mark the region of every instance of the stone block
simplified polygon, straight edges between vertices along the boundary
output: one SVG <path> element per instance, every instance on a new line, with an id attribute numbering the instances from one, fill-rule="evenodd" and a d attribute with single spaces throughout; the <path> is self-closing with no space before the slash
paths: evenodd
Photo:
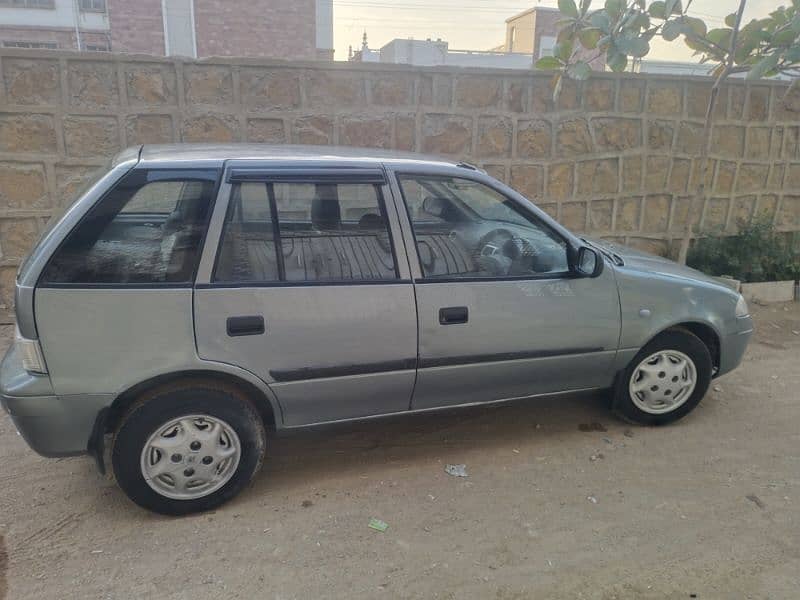
<path id="1" fill-rule="evenodd" d="M 301 77 L 299 71 L 279 69 L 267 69 L 255 68 L 242 68 L 239 76 L 240 94 L 244 105 L 249 108 L 278 110 L 298 108 L 301 104 Z"/>
<path id="2" fill-rule="evenodd" d="M 672 165 L 667 188 L 670 192 L 677 193 L 686 193 L 689 183 L 691 167 L 691 159 L 672 158 Z"/>
<path id="3" fill-rule="evenodd" d="M 487 116 L 478 118 L 478 134 L 476 150 L 477 157 L 510 157 L 512 141 L 512 133 L 513 125 L 510 118 L 504 117 L 499 117 Z"/>
<path id="4" fill-rule="evenodd" d="M 598 150 L 607 151 L 627 150 L 640 147 L 642 143 L 642 128 L 640 119 L 624 118 L 593 118 L 591 122 L 594 132 Z"/>
<path id="5" fill-rule="evenodd" d="M 37 220 L 32 218 L 26 218 L 22 219 L 0 219 L 0 258 L 5 261 L 14 260 L 18 261 L 26 256 L 32 247 L 38 236 L 38 227 Z"/>
<path id="6" fill-rule="evenodd" d="M 800 127 L 792 126 L 784 127 L 784 146 L 782 154 L 783 158 L 790 159 L 794 159 L 800 157 Z"/>
<path id="7" fill-rule="evenodd" d="M 776 121 L 783 121 L 796 122 L 800 115 L 800 86 L 795 81 L 794 85 L 792 85 L 785 92 L 781 90 L 776 90 L 773 105 L 773 110 L 772 119 Z"/>
<path id="8" fill-rule="evenodd" d="M 528 80 L 520 79 L 522 80 L 513 80 L 507 81 L 504 90 L 504 103 L 507 110 L 518 113 L 525 112 L 527 108 L 528 94 Z"/>
<path id="9" fill-rule="evenodd" d="M 274 144 L 286 142 L 286 135 L 284 123 L 282 119 L 261 118 L 252 118 L 247 120 L 246 133 L 246 138 L 248 142 L 264 143 Z"/>
<path id="10" fill-rule="evenodd" d="M 693 155 L 697 155 L 702 151 L 703 145 L 703 124 L 685 121 L 681 121 L 678 127 L 678 131 L 675 149 L 678 152 Z"/>
<path id="11" fill-rule="evenodd" d="M 744 85 L 740 84 L 732 84 L 730 88 L 728 108 L 728 118 L 731 119 L 740 120 L 744 118 L 744 110 L 746 99 L 746 89 Z"/>
<path id="12" fill-rule="evenodd" d="M 674 199 L 673 217 L 670 226 L 670 230 L 678 232 L 685 231 L 688 213 L 691 207 L 693 230 L 697 232 L 702 214 L 702 212 L 699 204 L 695 206 L 694 198 L 690 196 Z"/>
<path id="13" fill-rule="evenodd" d="M 126 120 L 126 137 L 127 145 L 146 144 L 161 144 L 174 142 L 175 138 L 173 128 L 172 119 L 169 115 L 147 114 L 129 115 Z"/>
<path id="14" fill-rule="evenodd" d="M 132 106 L 145 105 L 177 105 L 177 91 L 176 74 L 172 64 L 144 63 L 142 64 L 127 64 L 124 69 L 126 90 L 128 101 Z"/>
<path id="15" fill-rule="evenodd" d="M 369 117 L 346 117 L 341 119 L 340 126 L 339 142 L 343 145 L 349 146 L 364 147 L 387 148 L 391 147 L 391 138 L 392 124 L 390 119 L 386 117 L 375 118 Z"/>
<path id="16" fill-rule="evenodd" d="M 626 79 L 620 80 L 619 101 L 619 111 L 629 113 L 638 113 L 642 110 L 644 94 L 644 80 L 635 79 Z"/>
<path id="17" fill-rule="evenodd" d="M 93 178 L 97 176 L 97 172 L 104 169 L 105 167 L 64 165 L 57 164 L 55 168 L 57 201 L 57 205 L 63 207 L 69 206 L 78 199 L 78 194 L 85 189 L 88 182 Z"/>
<path id="18" fill-rule="evenodd" d="M 641 156 L 623 157 L 622 180 L 622 192 L 633 192 L 638 191 L 642 188 L 643 159 Z"/>
<path id="19" fill-rule="evenodd" d="M 752 218 L 756 202 L 756 195 L 739 196 L 733 200 L 731 226 L 732 231 L 738 231 L 741 226 L 749 224 Z"/>
<path id="20" fill-rule="evenodd" d="M 1 113 L 0 118 L 0 151 L 10 153 L 24 153 L 31 152 L 52 154 L 57 152 L 56 131 L 53 117 L 49 115 L 22 113 L 18 114 L 10 113 Z"/>
<path id="21" fill-rule="evenodd" d="M 587 123 L 585 119 L 580 118 L 564 120 L 558 123 L 556 137 L 556 155 L 559 157 L 574 157 L 590 153 L 592 150 L 592 142 Z"/>
<path id="22" fill-rule="evenodd" d="M 713 128 L 712 135 L 712 153 L 725 157 L 739 158 L 743 156 L 744 146 L 744 127 L 735 125 L 718 125 Z"/>
<path id="23" fill-rule="evenodd" d="M 63 129 L 67 156 L 73 157 L 105 157 L 110 158 L 121 150 L 121 144 L 117 119 L 113 117 L 92 117 L 70 116 L 63 119 Z"/>
<path id="24" fill-rule="evenodd" d="M 537 204 L 538 207 L 545 212 L 552 218 L 558 220 L 558 210 L 560 205 L 557 203 L 546 203 L 544 204 Z"/>
<path id="25" fill-rule="evenodd" d="M 771 127 L 770 142 L 770 150 L 769 155 L 771 159 L 777 159 L 781 157 L 783 144 L 784 128 L 780 126 Z"/>
<path id="26" fill-rule="evenodd" d="M 549 165 L 548 169 L 546 195 L 547 199 L 552 201 L 572 198 L 574 185 L 574 163 L 557 163 Z"/>
<path id="27" fill-rule="evenodd" d="M 615 87 L 615 81 L 607 79 L 590 79 L 584 84 L 583 91 L 583 97 L 584 109 L 588 111 L 611 111 L 614 107 L 616 90 Z"/>
<path id="28" fill-rule="evenodd" d="M 628 197 L 618 200 L 616 208 L 617 209 L 615 230 L 619 232 L 638 231 L 640 227 L 642 201 L 642 197 Z"/>
<path id="29" fill-rule="evenodd" d="M 360 73 L 338 71 L 312 71 L 306 83 L 306 97 L 311 105 L 317 107 L 331 108 L 344 106 L 350 108 L 362 106 L 365 100 L 365 83 L 364 76 Z"/>
<path id="30" fill-rule="evenodd" d="M 568 111 L 577 110 L 580 106 L 581 87 L 577 81 L 567 78 L 562 81 L 562 88 L 557 103 L 557 110 L 562 111 Z"/>
<path id="31" fill-rule="evenodd" d="M 371 99 L 372 104 L 379 105 L 402 106 L 414 104 L 414 87 L 415 79 L 413 75 L 402 73 L 396 73 L 390 76 L 378 76 L 370 81 Z"/>
<path id="32" fill-rule="evenodd" d="M 651 233 L 667 231 L 670 214 L 672 196 L 665 194 L 658 194 L 656 195 L 649 195 L 644 199 L 644 205 L 643 230 Z"/>
<path id="33" fill-rule="evenodd" d="M 457 115 L 435 114 L 425 114 L 423 121 L 423 151 L 428 152 L 464 156 L 471 154 L 473 121 L 471 117 Z"/>
<path id="34" fill-rule="evenodd" d="M 181 125 L 181 138 L 183 142 L 206 142 L 227 143 L 239 141 L 239 125 L 238 120 L 235 116 L 227 114 L 199 114 L 185 117 Z"/>
<path id="35" fill-rule="evenodd" d="M 717 171 L 715 184 L 713 190 L 717 193 L 732 193 L 735 180 L 737 164 L 736 163 L 727 161 L 720 161 L 717 166 Z"/>
<path id="36" fill-rule="evenodd" d="M 774 194 L 764 194 L 758 198 L 755 211 L 755 215 L 760 218 L 764 218 L 771 221 L 774 220 L 778 203 L 778 196 Z"/>
<path id="37" fill-rule="evenodd" d="M 98 62 L 79 60 L 81 61 L 69 61 L 67 67 L 67 76 L 70 105 L 82 108 L 101 109 L 112 112 L 119 104 L 119 95 L 115 65 L 111 62 Z"/>
<path id="38" fill-rule="evenodd" d="M 776 221 L 778 227 L 790 230 L 797 230 L 800 226 L 800 195 L 784 195 L 781 199 L 780 206 Z"/>
<path id="39" fill-rule="evenodd" d="M 204 65 L 187 65 L 183 72 L 185 99 L 187 104 L 194 104 L 219 106 L 233 102 L 233 83 L 231 69 L 226 66 Z"/>
<path id="40" fill-rule="evenodd" d="M 7 102 L 11 104 L 32 105 L 56 105 L 60 103 L 60 78 L 58 65 L 57 61 L 4 57 L 3 62 L 3 77 L 5 85 Z"/>
<path id="41" fill-rule="evenodd" d="M 534 119 L 530 120 L 519 120 L 517 128 L 517 155 L 521 158 L 547 158 L 551 156 L 552 134 L 552 129 L 551 124 L 547 121 L 539 119 Z"/>
<path id="42" fill-rule="evenodd" d="M 722 230 L 726 225 L 730 206 L 730 202 L 728 198 L 710 198 L 707 203 L 705 213 L 703 219 L 703 229 L 707 232 L 717 232 Z"/>
<path id="43" fill-rule="evenodd" d="M 586 231 L 587 213 L 587 202 L 566 202 L 561 205 L 561 212 L 560 223 L 565 227 L 575 233 L 581 233 Z"/>
<path id="44" fill-rule="evenodd" d="M 481 168 L 490 176 L 499 181 L 503 182 L 507 182 L 506 173 L 506 166 L 499 164 L 483 164 Z"/>
<path id="45" fill-rule="evenodd" d="M 502 97 L 502 80 L 496 77 L 484 77 L 480 76 L 464 75 L 457 78 L 455 94 L 456 106 L 463 108 L 496 108 L 500 105 L 500 101 Z"/>
<path id="46" fill-rule="evenodd" d="M 666 189 L 668 173 L 670 162 L 669 156 L 648 156 L 646 162 L 645 185 L 645 189 L 650 192 L 659 192 Z"/>
<path id="47" fill-rule="evenodd" d="M 333 143 L 333 117 L 322 115 L 301 116 L 293 121 L 292 142 L 298 144 L 329 145 Z"/>
<path id="48" fill-rule="evenodd" d="M 766 121 L 769 116 L 770 92 L 770 88 L 763 86 L 754 86 L 749 89 L 749 94 L 747 108 L 747 120 L 751 122 L 758 121 Z"/>
<path id="49" fill-rule="evenodd" d="M 784 186 L 788 189 L 800 189 L 800 163 L 792 163 L 787 166 L 786 171 L 784 182 Z"/>
<path id="50" fill-rule="evenodd" d="M 529 199 L 535 201 L 539 200 L 542 197 L 544 185 L 544 180 L 543 167 L 538 165 L 522 164 L 511 166 L 511 187 Z"/>
<path id="51" fill-rule="evenodd" d="M 414 115 L 398 115 L 395 120 L 395 148 L 399 150 L 412 151 L 416 150 L 416 119 Z"/>
<path id="52" fill-rule="evenodd" d="M 425 74 L 420 77 L 417 84 L 418 88 L 419 103 L 428 106 L 440 106 L 447 107 L 451 106 L 453 97 L 453 89 L 454 85 L 452 76 L 448 75 L 433 75 Z"/>
<path id="53" fill-rule="evenodd" d="M 790 302 L 794 300 L 794 281 L 787 280 L 785 281 L 777 281 L 750 283 L 742 283 L 741 288 L 741 292 L 747 302 L 754 303 L 765 304 Z"/>
<path id="54" fill-rule="evenodd" d="M 41 165 L 0 162 L 0 209 L 35 209 L 46 208 L 50 206 L 44 169 Z"/>
<path id="55" fill-rule="evenodd" d="M 627 240 L 627 245 L 638 250 L 654 255 L 665 257 L 669 254 L 669 243 L 665 240 L 652 238 L 632 237 Z"/>
<path id="56" fill-rule="evenodd" d="M 769 165 L 753 163 L 742 163 L 739 168 L 736 184 L 735 188 L 737 192 L 758 192 L 762 191 L 766 188 L 769 169 Z M 800 178 L 798 182 L 800 185 Z"/>
<path id="57" fill-rule="evenodd" d="M 652 120 L 648 122 L 648 147 L 655 150 L 660 150 L 667 151 L 671 150 L 674 136 L 674 126 L 672 121 Z"/>
<path id="58" fill-rule="evenodd" d="M 648 90 L 647 107 L 647 111 L 652 115 L 680 116 L 682 112 L 682 85 L 679 81 L 661 82 L 651 82 Z"/>
<path id="59" fill-rule="evenodd" d="M 614 194 L 618 192 L 619 184 L 619 172 L 618 159 L 609 159 L 591 160 L 578 163 L 577 169 L 578 175 L 578 194 L 582 196 L 598 194 Z"/>
<path id="60" fill-rule="evenodd" d="M 612 225 L 614 202 L 610 200 L 595 200 L 590 203 L 589 220 L 589 232 L 598 232 L 611 231 Z"/>
<path id="61" fill-rule="evenodd" d="M 15 282 L 17 267 L 2 267 L 0 270 L 0 306 L 8 307 L 8 308 L 12 307 L 14 302 Z"/>
<path id="62" fill-rule="evenodd" d="M 553 90 L 550 77 L 535 77 L 532 82 L 530 93 L 530 112 L 536 114 L 540 114 L 552 111 L 554 109 L 553 102 Z"/>
<path id="63" fill-rule="evenodd" d="M 746 140 L 745 157 L 765 160 L 770 157 L 770 141 L 771 129 L 768 127 L 747 127 Z"/>
<path id="64" fill-rule="evenodd" d="M 689 83 L 687 90 L 687 110 L 689 118 L 705 119 L 706 114 L 711 92 L 711 83 Z"/>

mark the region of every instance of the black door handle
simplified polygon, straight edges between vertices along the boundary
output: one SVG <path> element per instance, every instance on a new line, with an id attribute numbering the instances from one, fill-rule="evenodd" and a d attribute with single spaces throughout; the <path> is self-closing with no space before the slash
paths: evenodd
<path id="1" fill-rule="evenodd" d="M 468 307 L 447 307 L 439 309 L 439 321 L 441 325 L 460 324 L 466 323 L 468 320 Z"/>
<path id="2" fill-rule="evenodd" d="M 227 334 L 232 337 L 254 335 L 260 335 L 265 333 L 265 324 L 263 316 L 257 315 L 252 316 L 243 316 L 229 317 L 226 322 Z"/>

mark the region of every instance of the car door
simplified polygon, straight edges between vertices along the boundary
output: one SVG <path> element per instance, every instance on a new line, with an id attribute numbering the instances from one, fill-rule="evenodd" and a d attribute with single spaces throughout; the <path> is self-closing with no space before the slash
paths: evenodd
<path id="1" fill-rule="evenodd" d="M 393 242 L 398 233 L 397 210 L 387 210 L 388 187 L 382 169 L 301 169 L 277 166 L 263 167 L 240 161 L 229 163 L 225 173 L 196 284 L 194 300 L 198 353 L 203 359 L 233 363 L 256 374 L 269 384 L 281 407 L 284 425 L 294 426 L 408 410 L 415 377 L 417 344 L 415 303 L 405 250 Z"/>
<path id="2" fill-rule="evenodd" d="M 479 172 L 454 167 L 449 171 L 396 172 L 395 186 L 408 211 L 402 217 L 409 247 L 418 249 L 411 262 L 415 283 L 419 329 L 419 367 L 412 405 L 414 409 L 500 400 L 610 385 L 613 379 L 612 366 L 618 343 L 620 326 L 619 301 L 612 268 L 605 268 L 598 278 L 579 278 L 569 269 L 568 258 L 569 234 L 523 198 Z"/>

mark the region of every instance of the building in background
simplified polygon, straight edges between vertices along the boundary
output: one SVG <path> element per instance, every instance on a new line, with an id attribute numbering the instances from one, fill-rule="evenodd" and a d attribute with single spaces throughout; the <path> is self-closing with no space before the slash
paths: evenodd
<path id="1" fill-rule="evenodd" d="M 376 62 L 422 66 L 450 66 L 519 69 L 532 69 L 532 55 L 528 54 L 499 51 L 478 51 L 449 49 L 449 43 L 440 39 L 434 40 L 394 39 L 377 50 L 369 49 L 365 32 L 360 51 L 351 52 L 349 60 L 357 62 Z"/>
<path id="2" fill-rule="evenodd" d="M 250 0 L 246 3 L 227 0 L 0 0 L 0 43 L 3 47 L 80 49 L 201 58 L 212 56 L 258 57 L 292 59 L 333 60 L 333 0 Z"/>

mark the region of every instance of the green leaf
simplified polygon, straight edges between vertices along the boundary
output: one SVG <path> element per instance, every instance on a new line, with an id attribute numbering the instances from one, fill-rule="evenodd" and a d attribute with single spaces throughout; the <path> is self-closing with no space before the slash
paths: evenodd
<path id="1" fill-rule="evenodd" d="M 707 28 L 705 22 L 698 18 L 686 16 L 683 19 L 684 29 L 683 27 L 683 32 L 688 35 L 694 35 L 701 38 L 707 35 Z"/>
<path id="2" fill-rule="evenodd" d="M 608 57 L 607 64 L 610 69 L 615 72 L 621 72 L 625 70 L 628 60 L 626 55 L 619 52 L 609 52 Z"/>
<path id="3" fill-rule="evenodd" d="M 589 64 L 584 61 L 578 61 L 567 68 L 567 73 L 572 79 L 581 80 L 587 80 L 591 73 L 591 68 Z"/>
<path id="4" fill-rule="evenodd" d="M 709 31 L 705 37 L 713 43 L 723 48 L 729 48 L 730 44 L 730 38 L 732 34 L 732 29 L 719 28 Z"/>
<path id="5" fill-rule="evenodd" d="M 556 70 L 562 68 L 562 63 L 555 57 L 551 56 L 547 56 L 539 59 L 535 64 L 536 68 L 542 70 Z"/>
<path id="6" fill-rule="evenodd" d="M 576 5 L 574 0 L 558 0 L 558 7 L 561 13 L 568 16 L 575 18 L 579 18 L 579 13 Z"/>
<path id="7" fill-rule="evenodd" d="M 587 49 L 595 49 L 602 35 L 601 29 L 595 28 L 587 28 L 582 30 L 578 33 L 578 37 L 582 46 Z"/>
<path id="8" fill-rule="evenodd" d="M 772 38 L 772 44 L 778 46 L 787 46 L 792 43 L 796 39 L 797 35 L 792 29 L 784 29 L 774 34 Z"/>
<path id="9" fill-rule="evenodd" d="M 791 63 L 797 63 L 800 59 L 800 45 L 791 46 L 787 51 L 785 55 L 785 59 Z"/>
<path id="10" fill-rule="evenodd" d="M 665 12 L 667 16 L 671 16 L 672 14 L 679 14 L 681 13 L 680 6 L 680 0 L 665 0 Z M 676 6 L 678 9 L 677 13 L 676 12 Z"/>
<path id="11" fill-rule="evenodd" d="M 724 20 L 725 24 L 726 25 L 731 28 L 735 26 L 737 15 L 737 13 L 732 13 L 728 15 L 727 15 Z"/>
<path id="12" fill-rule="evenodd" d="M 605 33 L 610 33 L 611 27 L 611 22 L 609 16 L 603 11 L 597 11 L 591 15 L 590 20 L 591 25 L 598 28 Z"/>
<path id="13" fill-rule="evenodd" d="M 611 19 L 615 20 L 619 18 L 625 8 L 626 4 L 625 0 L 605 0 L 605 7 L 606 11 L 611 18 Z"/>
<path id="14" fill-rule="evenodd" d="M 554 56 L 561 60 L 562 63 L 566 63 L 570 58 L 572 54 L 573 46 L 571 39 L 558 43 L 554 45 L 553 52 Z"/>
<path id="15" fill-rule="evenodd" d="M 664 0 L 655 0 L 650 6 L 648 10 L 649 13 L 653 18 L 664 19 L 666 18 L 666 8 Z"/>
<path id="16" fill-rule="evenodd" d="M 588 12 L 592 0 L 581 0 L 580 11 L 581 16 L 585 16 Z"/>
<path id="17" fill-rule="evenodd" d="M 779 53 L 775 53 L 770 55 L 769 55 L 762 59 L 752 67 L 745 77 L 749 80 L 759 79 L 774 69 L 777 64 L 779 59 Z"/>
<path id="18" fill-rule="evenodd" d="M 682 23 L 676 20 L 672 20 L 665 23 L 662 29 L 662 37 L 667 41 L 672 41 L 676 39 L 681 34 L 683 30 Z"/>
<path id="19" fill-rule="evenodd" d="M 621 37 L 616 40 L 615 44 L 618 51 L 624 54 L 638 58 L 640 58 L 648 54 L 650 48 L 649 43 L 645 39 L 638 37 Z"/>

